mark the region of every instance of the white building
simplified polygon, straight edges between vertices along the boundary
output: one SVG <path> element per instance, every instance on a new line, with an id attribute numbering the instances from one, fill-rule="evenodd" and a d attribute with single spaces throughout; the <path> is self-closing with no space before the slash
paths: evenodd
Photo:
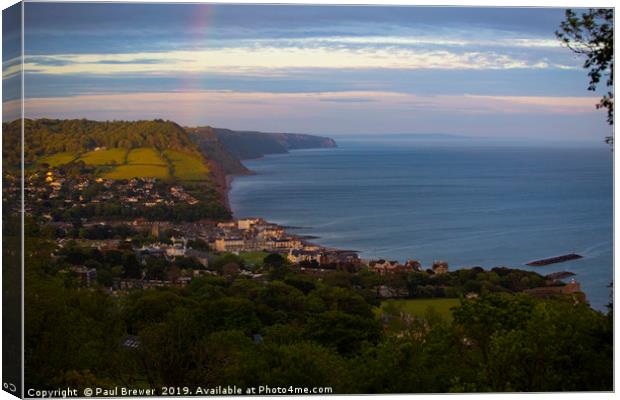
<path id="1" fill-rule="evenodd" d="M 170 257 L 185 256 L 186 251 L 187 239 L 183 238 L 179 238 L 171 237 L 172 245 L 173 246 L 169 246 L 166 250 L 166 254 Z"/>
<path id="2" fill-rule="evenodd" d="M 242 218 L 244 219 L 239 219 L 237 222 L 237 227 L 238 229 L 247 230 L 251 229 L 253 226 L 263 221 L 262 220 L 261 218 Z"/>

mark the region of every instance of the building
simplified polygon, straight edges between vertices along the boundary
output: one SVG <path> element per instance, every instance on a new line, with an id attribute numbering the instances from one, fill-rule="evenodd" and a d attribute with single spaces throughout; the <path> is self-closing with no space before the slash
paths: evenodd
<path id="1" fill-rule="evenodd" d="M 405 265 L 409 267 L 414 271 L 422 271 L 422 266 L 420 262 L 416 260 L 410 259 L 408 259 Z"/>
<path id="2" fill-rule="evenodd" d="M 243 238 L 234 236 L 232 237 L 223 237 L 215 239 L 215 250 L 221 252 L 237 252 L 245 250 L 245 242 Z"/>
<path id="3" fill-rule="evenodd" d="M 201 265 L 206 268 L 208 267 L 209 263 L 208 257 L 208 253 L 207 252 L 194 249 L 189 249 L 185 251 L 185 256 L 194 258 L 199 261 Z"/>
<path id="4" fill-rule="evenodd" d="M 77 275 L 80 281 L 81 287 L 89 287 L 96 283 L 97 275 L 96 269 L 92 268 L 88 268 L 84 266 L 71 267 L 71 271 Z"/>
<path id="5" fill-rule="evenodd" d="M 265 243 L 266 247 L 273 250 L 282 250 L 303 248 L 303 243 L 299 239 L 291 237 L 286 238 L 276 239 L 267 240 Z"/>
<path id="6" fill-rule="evenodd" d="M 260 218 L 242 218 L 244 219 L 239 219 L 237 222 L 237 228 L 240 229 L 245 230 L 249 230 L 255 225 L 264 221 Z"/>
<path id="7" fill-rule="evenodd" d="M 278 226 L 274 224 L 267 224 L 263 225 L 258 225 L 254 227 L 257 233 L 256 234 L 257 238 L 265 240 L 274 238 L 279 239 L 285 236 L 285 232 L 283 228 Z"/>
<path id="8" fill-rule="evenodd" d="M 297 264 L 305 261 L 308 262 L 315 261 L 319 264 L 321 257 L 321 252 L 317 250 L 294 249 L 290 249 L 287 258 L 290 262 Z"/>
<path id="9" fill-rule="evenodd" d="M 179 238 L 171 237 L 172 245 L 166 249 L 166 254 L 170 257 L 180 257 L 185 256 L 186 251 L 187 239 L 183 238 Z"/>
<path id="10" fill-rule="evenodd" d="M 151 236 L 156 237 L 154 238 L 159 238 L 160 234 L 160 226 L 158 222 L 153 222 L 151 228 Z"/>
<path id="11" fill-rule="evenodd" d="M 233 221 L 229 222 L 219 222 L 217 225 L 218 228 L 223 229 L 232 229 L 237 228 L 237 223 Z"/>
<path id="12" fill-rule="evenodd" d="M 143 246 L 135 250 L 136 254 L 141 261 L 143 265 L 147 263 L 144 257 L 148 256 L 159 257 L 164 257 L 167 253 L 166 251 L 167 249 L 158 245 L 152 245 L 148 246 Z"/>
<path id="13" fill-rule="evenodd" d="M 321 265 L 335 264 L 339 265 L 343 264 L 354 265 L 360 265 L 361 261 L 359 258 L 357 251 L 349 250 L 324 250 L 322 254 L 320 261 Z"/>
<path id="14" fill-rule="evenodd" d="M 581 301 L 585 302 L 586 298 L 585 294 L 581 291 L 580 284 L 573 279 L 571 279 L 571 282 L 564 285 L 552 286 L 541 287 L 529 289 L 524 290 L 524 292 L 532 296 L 540 298 L 551 298 L 560 296 L 564 295 L 575 296 Z"/>
<path id="15" fill-rule="evenodd" d="M 448 263 L 444 261 L 434 261 L 432 266 L 432 270 L 434 274 L 440 274 L 447 273 L 448 271 Z"/>
<path id="16" fill-rule="evenodd" d="M 397 261 L 390 261 L 381 259 L 374 261 L 370 261 L 368 265 L 368 270 L 382 275 L 390 274 L 400 272 L 412 272 L 415 270 L 414 265 L 410 259 L 405 265 L 401 264 Z"/>

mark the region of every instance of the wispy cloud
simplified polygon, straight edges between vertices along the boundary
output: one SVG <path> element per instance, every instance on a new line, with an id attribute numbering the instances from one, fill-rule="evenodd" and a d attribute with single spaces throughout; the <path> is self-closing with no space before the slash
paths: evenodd
<path id="1" fill-rule="evenodd" d="M 301 44 L 307 46 L 314 46 L 323 44 L 340 45 L 344 45 L 353 44 L 358 45 L 393 46 L 456 47 L 481 48 L 533 48 L 556 49 L 561 48 L 561 44 L 559 40 L 552 38 L 520 37 L 498 37 L 494 39 L 490 39 L 482 37 L 466 38 L 459 37 L 455 34 L 449 35 L 434 36 L 424 35 L 416 32 L 406 36 L 374 35 L 374 36 L 359 35 L 353 36 L 312 36 L 301 38 L 287 38 L 280 41 L 292 44 Z M 259 43 L 273 43 L 274 39 L 260 39 L 253 41 Z"/>
<path id="2" fill-rule="evenodd" d="M 22 57 L 15 57 L 2 62 L 2 79 L 8 79 L 14 77 L 21 73 L 22 69 Z"/>
<path id="3" fill-rule="evenodd" d="M 184 125 L 193 126 L 206 124 L 237 129 L 343 134 L 422 132 L 456 132 L 475 135 L 508 136 L 520 135 L 533 136 L 541 133 L 549 137 L 596 137 L 604 127 L 604 115 L 594 107 L 598 99 L 591 97 L 474 96 L 459 95 L 425 96 L 393 92 L 365 91 L 302 93 L 242 92 L 226 91 L 205 91 L 201 92 L 109 94 L 46 98 L 30 98 L 25 101 L 26 118 L 88 118 L 100 120 L 125 119 L 129 120 L 162 118 L 173 120 Z M 19 106 L 19 102 L 5 102 L 5 111 Z"/>
<path id="4" fill-rule="evenodd" d="M 593 97 L 564 97 L 451 95 L 447 96 L 421 96 L 403 93 L 366 91 L 307 93 L 236 92 L 228 91 L 203 91 L 184 93 L 143 93 L 84 95 L 68 97 L 42 98 L 30 98 L 26 100 L 26 112 L 28 117 L 56 116 L 63 117 L 118 118 L 180 118 L 183 123 L 193 121 L 195 115 L 200 115 L 209 120 L 223 117 L 256 116 L 275 117 L 284 113 L 289 117 L 319 110 L 330 111 L 346 109 L 351 110 L 361 110 L 367 108 L 379 111 L 389 109 L 413 112 L 434 112 L 470 114 L 576 114 L 593 112 L 597 99 Z"/>
<path id="5" fill-rule="evenodd" d="M 544 59 L 530 60 L 492 51 L 462 51 L 366 47 L 362 48 L 300 47 L 230 47 L 232 48 L 176 51 L 109 54 L 59 54 L 55 55 L 27 57 L 25 67 L 26 72 L 49 74 L 94 74 L 103 75 L 140 73 L 149 74 L 214 72 L 231 74 L 254 73 L 291 69 L 310 68 L 352 69 L 357 68 L 384 69 L 408 69 L 412 70 L 427 69 L 462 70 L 535 69 L 553 68 L 558 67 Z"/>

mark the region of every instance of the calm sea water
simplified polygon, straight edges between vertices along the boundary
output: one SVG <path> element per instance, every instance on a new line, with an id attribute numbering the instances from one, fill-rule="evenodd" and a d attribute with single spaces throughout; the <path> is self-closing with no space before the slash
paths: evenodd
<path id="1" fill-rule="evenodd" d="M 231 204 L 236 217 L 259 216 L 280 224 L 297 228 L 295 233 L 320 237 L 313 242 L 328 246 L 359 250 L 363 258 L 418 259 L 426 266 L 439 259 L 448 261 L 451 269 L 469 266 L 493 267 L 502 265 L 536 270 L 545 273 L 566 270 L 575 273 L 592 306 L 602 310 L 609 299 L 613 270 L 613 245 L 612 152 L 606 147 L 584 149 L 547 147 L 478 146 L 474 144 L 434 143 L 415 141 L 380 141 L 347 139 L 339 141 L 336 149 L 302 150 L 245 162 L 255 175 L 235 178 L 230 194 Z M 524 266 L 528 261 L 563 254 L 575 251 L 585 257 L 580 260 L 536 268 Z"/>

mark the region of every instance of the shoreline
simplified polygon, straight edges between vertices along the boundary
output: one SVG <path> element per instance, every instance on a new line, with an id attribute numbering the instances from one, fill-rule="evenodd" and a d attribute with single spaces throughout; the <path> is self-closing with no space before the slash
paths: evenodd
<path id="1" fill-rule="evenodd" d="M 286 231 L 292 236 L 298 238 L 308 245 L 321 247 L 327 249 L 335 250 L 354 251 L 358 253 L 362 253 L 362 250 L 347 250 L 334 247 L 327 244 L 321 245 L 310 242 L 307 240 L 320 239 L 322 236 L 312 235 L 300 235 L 289 232 L 292 230 L 298 229 L 302 227 L 290 226 L 283 226 L 265 219 L 265 221 L 276 224 L 277 225 Z M 249 169 L 247 174 L 229 174 L 225 176 L 226 190 L 226 202 L 227 206 L 231 212 L 232 220 L 240 219 L 236 215 L 230 204 L 230 193 L 234 179 L 240 176 L 249 176 L 258 174 L 254 171 Z M 523 265 L 516 266 L 512 266 L 505 264 L 498 264 L 491 267 L 481 267 L 486 270 L 490 270 L 495 267 L 506 266 L 510 268 L 522 269 L 526 271 L 530 269 L 523 269 L 531 265 L 528 263 L 524 262 Z M 575 272 L 563 270 L 554 273 L 567 273 L 575 275 Z M 454 268 L 456 269 L 471 268 L 476 266 L 469 266 L 465 265 Z M 256 160 L 264 158 L 264 155 L 251 160 Z M 254 216 L 252 217 L 264 219 L 262 216 Z M 563 260 L 566 261 L 573 261 L 573 259 Z M 539 270 L 542 268 L 536 268 L 532 270 Z M 546 267 L 551 265 L 545 265 L 542 267 Z M 579 258 L 583 258 L 581 255 Z M 388 257 L 383 257 L 387 259 Z"/>
<path id="2" fill-rule="evenodd" d="M 232 208 L 230 201 L 230 192 L 232 188 L 232 185 L 235 179 L 240 176 L 247 176 L 256 175 L 257 173 L 244 165 L 248 171 L 248 173 L 242 174 L 231 174 L 225 175 L 225 198 L 227 207 L 231 212 L 232 220 L 240 219 Z M 320 236 L 312 235 L 300 235 L 290 232 L 290 231 L 300 227 L 282 226 L 276 224 L 288 232 L 292 236 L 298 238 L 308 245 L 321 247 L 323 248 L 335 250 L 344 250 L 325 244 L 321 245 L 310 242 L 309 240 L 320 239 Z M 509 268 L 513 268 L 527 270 L 528 263 L 524 261 L 523 265 L 514 266 L 510 266 L 506 264 Z M 567 273 L 571 276 L 575 275 L 575 272 L 563 270 L 556 273 Z M 461 269 L 471 267 L 471 266 L 464 265 L 454 268 L 457 269 Z M 250 159 L 253 160 L 259 160 L 265 158 L 265 155 Z M 358 253 L 362 253 L 362 250 L 350 250 Z M 506 265 L 501 263 L 494 266 L 496 267 Z M 488 267 L 484 270 L 489 270 L 494 267 Z M 258 218 L 264 218 L 261 216 L 252 216 Z M 239 160 L 243 164 L 244 160 Z M 281 153 L 285 155 L 289 153 Z M 565 260 L 569 262 L 573 260 Z"/>
<path id="3" fill-rule="evenodd" d="M 550 274 L 552 281 L 555 273 L 569 274 L 566 278 L 579 274 L 579 281 L 584 284 L 583 291 L 589 298 L 588 294 L 592 295 L 594 289 L 588 273 L 579 265 L 567 265 L 563 268 L 552 265 L 536 268 L 528 265 L 527 253 L 525 256 L 508 263 L 497 263 L 495 259 L 482 264 L 478 263 L 469 263 L 465 260 L 459 260 L 453 257 L 445 258 L 454 262 L 449 269 L 453 271 L 473 268 L 484 264 L 483 270 L 490 271 L 496 267 L 505 267 L 525 271 L 538 272 L 543 278 Z M 333 247 L 321 232 L 313 232 L 309 238 L 292 228 L 297 228 L 288 225 L 301 225 L 299 224 L 284 224 L 279 225 L 286 230 L 289 236 L 294 236 L 311 246 L 313 245 L 325 249 L 338 250 L 342 248 Z M 357 248 L 354 242 L 350 246 L 346 245 L 342 249 L 355 249 L 360 259 L 364 262 L 380 259 L 396 260 L 400 264 L 405 264 L 408 258 L 408 254 L 384 254 L 380 257 L 371 251 Z M 232 220 L 244 218 L 233 209 L 230 195 L 235 178 L 260 174 L 246 167 L 250 173 L 226 175 L 226 199 L 230 208 Z M 594 308 L 599 310 L 604 308 L 604 302 L 595 295 L 593 299 L 588 299 L 588 303 Z M 546 256 L 543 248 L 541 256 L 546 257 L 562 252 L 549 251 Z M 426 262 L 426 266 L 435 259 L 431 257 L 422 257 Z M 257 211 L 256 215 L 248 216 L 261 218 L 261 213 Z M 303 228 L 312 229 L 307 223 Z M 263 159 L 268 157 L 263 156 L 255 159 Z M 568 284 L 568 279 L 563 282 Z"/>

